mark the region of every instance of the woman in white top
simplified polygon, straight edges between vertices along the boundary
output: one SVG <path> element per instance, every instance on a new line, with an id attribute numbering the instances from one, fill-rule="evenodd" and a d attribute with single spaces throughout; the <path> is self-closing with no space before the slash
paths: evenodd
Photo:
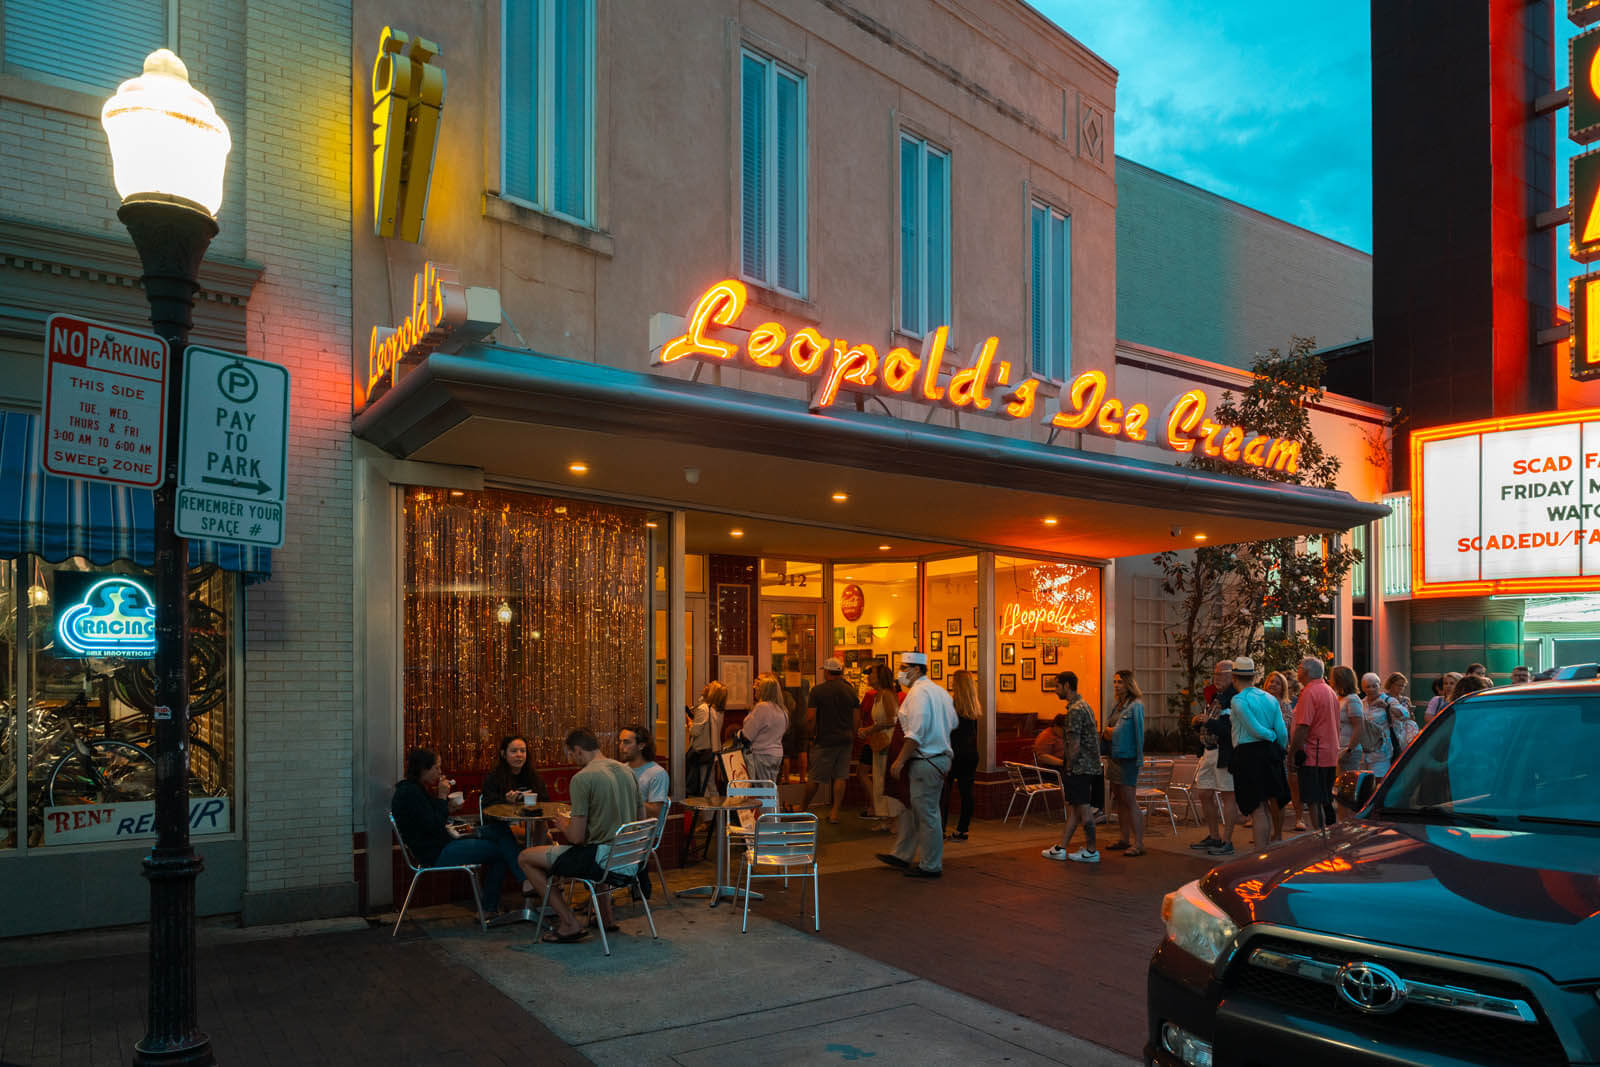
<path id="1" fill-rule="evenodd" d="M 709 795 L 715 784 L 715 768 L 717 753 L 720 749 L 727 694 L 726 686 L 718 680 L 713 680 L 703 689 L 701 702 L 689 713 L 687 737 L 687 779 L 686 788 L 689 795 Z"/>
<path id="2" fill-rule="evenodd" d="M 1369 741 L 1376 735 L 1381 735 L 1381 742 L 1376 745 L 1369 745 L 1363 753 L 1362 768 L 1380 777 L 1387 774 L 1394 755 L 1391 739 L 1389 707 L 1395 701 L 1383 690 L 1382 679 L 1376 673 L 1368 672 L 1362 676 L 1361 682 L 1364 695 L 1363 704 L 1365 716 L 1377 728 L 1368 732 Z"/>
<path id="3" fill-rule="evenodd" d="M 1405 694 L 1408 684 L 1406 676 L 1398 672 L 1393 672 L 1384 681 L 1384 692 L 1392 699 L 1388 708 L 1390 725 L 1400 748 L 1394 754 L 1395 759 L 1407 747 L 1420 731 L 1420 726 L 1416 721 L 1408 699 Z"/>
<path id="4" fill-rule="evenodd" d="M 1340 772 L 1361 769 L 1363 755 L 1361 741 L 1363 733 L 1364 713 L 1363 704 L 1357 692 L 1358 684 L 1353 670 L 1347 666 L 1335 666 L 1330 677 L 1330 684 L 1339 699 L 1339 738 L 1340 748 L 1337 767 Z"/>
<path id="5" fill-rule="evenodd" d="M 1431 721 L 1441 710 L 1451 702 L 1456 685 L 1461 679 L 1462 675 L 1457 672 L 1448 672 L 1442 676 L 1440 692 L 1429 701 L 1426 708 L 1424 718 L 1424 724 Z"/>
<path id="6" fill-rule="evenodd" d="M 789 723 L 789 717 L 782 700 L 783 692 L 779 679 L 774 674 L 764 673 L 757 677 L 753 691 L 755 705 L 747 715 L 740 731 L 750 746 L 745 756 L 747 778 L 754 780 L 778 781 L 777 777 L 783 758 L 783 738 Z"/>

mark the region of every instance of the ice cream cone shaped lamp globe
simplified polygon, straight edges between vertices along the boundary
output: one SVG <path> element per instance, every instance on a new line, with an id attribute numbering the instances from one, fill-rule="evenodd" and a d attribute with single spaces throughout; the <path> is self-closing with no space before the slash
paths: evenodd
<path id="1" fill-rule="evenodd" d="M 185 63 L 169 49 L 159 49 L 146 58 L 142 75 L 123 82 L 116 95 L 105 103 L 101 114 L 112 154 L 114 184 L 123 201 L 164 200 L 195 207 L 214 217 L 221 206 L 225 165 L 231 146 L 230 133 L 209 99 L 190 84 Z"/>
<path id="2" fill-rule="evenodd" d="M 210 101 L 190 85 L 185 64 L 165 48 L 147 56 L 142 75 L 125 81 L 101 112 L 113 162 L 114 183 L 122 201 L 118 214 L 130 233 L 142 264 L 141 283 L 149 305 L 152 327 L 168 344 L 164 478 L 153 494 L 155 632 L 155 842 L 143 864 L 151 895 L 146 1034 L 135 1046 L 133 1064 L 202 1067 L 216 1062 L 207 1036 L 198 1028 L 195 956 L 196 882 L 204 863 L 191 846 L 188 821 L 188 698 L 187 543 L 175 532 L 175 514 L 185 352 L 192 323 L 201 260 L 215 234 L 231 137 Z"/>

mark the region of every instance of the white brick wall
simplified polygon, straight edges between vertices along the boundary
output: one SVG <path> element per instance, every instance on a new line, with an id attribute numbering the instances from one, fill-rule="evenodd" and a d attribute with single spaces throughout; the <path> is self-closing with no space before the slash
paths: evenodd
<path id="1" fill-rule="evenodd" d="M 209 256 L 251 260 L 264 268 L 247 310 L 247 354 L 283 364 L 292 374 L 287 543 L 274 557 L 272 579 L 245 590 L 245 688 L 237 722 L 245 742 L 242 818 L 247 841 L 246 891 L 253 893 L 345 885 L 353 882 L 351 798 L 354 722 L 352 631 L 351 344 L 351 17 L 349 0 L 178 0 L 176 46 L 195 84 L 214 101 L 234 138 L 217 237 Z M 98 113 L 104 94 L 72 92 L 11 77 L 0 83 L 0 214 L 125 240 Z"/>

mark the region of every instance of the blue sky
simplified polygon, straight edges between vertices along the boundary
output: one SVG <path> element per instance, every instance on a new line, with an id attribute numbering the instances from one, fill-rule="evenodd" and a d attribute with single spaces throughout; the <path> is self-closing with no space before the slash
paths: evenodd
<path id="1" fill-rule="evenodd" d="M 1038 9 L 1119 70 L 1114 143 L 1120 155 L 1360 249 L 1371 251 L 1370 41 L 1367 3 L 1351 0 L 1319 4 L 1285 3 L 1279 0 L 1031 0 Z"/>

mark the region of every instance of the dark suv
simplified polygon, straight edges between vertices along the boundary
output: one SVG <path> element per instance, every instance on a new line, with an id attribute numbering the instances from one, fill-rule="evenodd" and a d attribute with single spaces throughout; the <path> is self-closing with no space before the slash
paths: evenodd
<path id="1" fill-rule="evenodd" d="M 1168 895 L 1162 906 L 1167 935 L 1149 965 L 1146 1063 L 1178 1067 L 1319 1067 L 1323 1065 L 1600 1064 L 1600 682 L 1501 687 L 1462 698 L 1430 723 L 1379 785 L 1367 774 L 1340 777 L 1340 799 L 1357 817 L 1229 863 Z"/>

